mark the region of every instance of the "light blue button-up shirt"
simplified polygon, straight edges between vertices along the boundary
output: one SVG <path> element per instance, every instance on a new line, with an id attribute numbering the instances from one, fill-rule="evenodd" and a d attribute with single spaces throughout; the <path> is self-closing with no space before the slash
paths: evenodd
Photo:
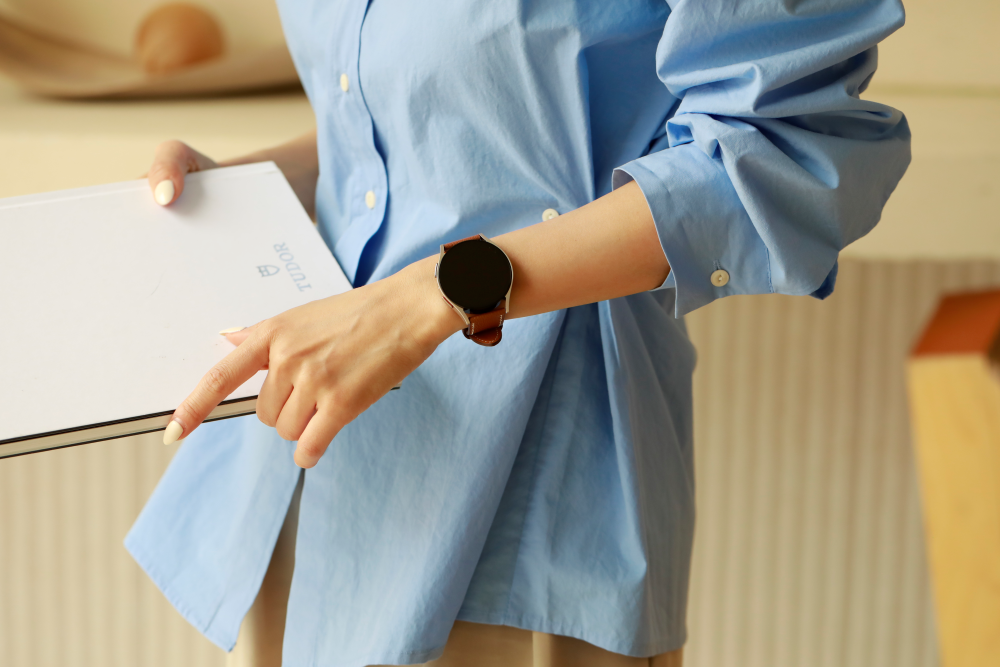
<path id="1" fill-rule="evenodd" d="M 284 648 L 284 667 L 334 667 L 423 662 L 439 655 L 456 618 L 573 636 L 618 653 L 646 657 L 682 645 L 693 521 L 691 380 L 695 357 L 679 316 L 723 296 L 773 292 L 824 297 L 833 290 L 839 250 L 871 229 L 909 161 L 909 130 L 900 112 L 859 97 L 876 69 L 876 44 L 904 23 L 899 0 L 565 0 L 426 3 L 413 0 L 281 0 L 280 11 L 290 47 L 317 118 L 320 166 L 316 211 L 322 235 L 355 285 L 383 278 L 430 254 L 444 242 L 479 233 L 490 237 L 539 222 L 545 209 L 568 212 L 633 179 L 645 195 L 672 272 L 661 290 L 506 323 L 502 345 L 486 349 L 453 335 L 407 381 L 342 430 L 316 468 L 306 471 Z M 230 649 L 259 586 L 300 472 L 291 460 L 292 446 L 251 417 L 204 425 L 184 444 L 125 542 L 129 550 L 182 614 L 211 640 Z"/>

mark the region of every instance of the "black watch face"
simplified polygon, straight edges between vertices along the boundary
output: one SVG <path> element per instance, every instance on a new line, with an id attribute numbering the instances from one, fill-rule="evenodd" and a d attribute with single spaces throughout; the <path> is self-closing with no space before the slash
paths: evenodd
<path id="1" fill-rule="evenodd" d="M 443 293 L 456 304 L 472 313 L 482 313 L 492 311 L 509 291 L 512 281 L 512 271 L 510 263 L 505 254 L 496 246 L 481 239 L 476 239 L 459 243 L 446 252 L 439 262 L 438 279 Z"/>

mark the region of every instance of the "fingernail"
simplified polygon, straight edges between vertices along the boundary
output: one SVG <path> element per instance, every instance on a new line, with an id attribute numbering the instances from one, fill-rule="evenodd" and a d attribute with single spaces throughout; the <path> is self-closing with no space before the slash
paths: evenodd
<path id="1" fill-rule="evenodd" d="M 170 445 L 177 441 L 183 432 L 183 425 L 177 420 L 175 419 L 170 422 L 165 430 L 163 438 L 163 445 Z"/>
<path id="2" fill-rule="evenodd" d="M 218 332 L 220 335 L 224 336 L 228 334 L 236 333 L 247 328 L 245 327 L 232 327 L 234 328 L 225 329 Z"/>
<path id="3" fill-rule="evenodd" d="M 174 196 L 175 190 L 174 185 L 170 179 L 159 182 L 155 189 L 154 194 L 155 201 L 162 206 L 165 206 L 170 203 Z"/>

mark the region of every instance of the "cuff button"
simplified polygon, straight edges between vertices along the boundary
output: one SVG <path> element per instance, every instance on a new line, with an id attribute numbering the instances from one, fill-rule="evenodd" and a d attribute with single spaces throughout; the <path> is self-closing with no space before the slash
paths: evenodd
<path id="1" fill-rule="evenodd" d="M 729 283 L 730 277 L 729 273 L 724 270 L 720 269 L 713 272 L 710 279 L 713 285 L 717 287 L 722 287 Z"/>

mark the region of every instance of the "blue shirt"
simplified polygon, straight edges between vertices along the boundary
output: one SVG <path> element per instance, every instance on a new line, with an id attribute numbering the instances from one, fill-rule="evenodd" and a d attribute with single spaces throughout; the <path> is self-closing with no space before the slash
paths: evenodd
<path id="1" fill-rule="evenodd" d="M 290 48 L 317 118 L 320 167 L 316 209 L 323 237 L 355 284 L 381 279 L 438 250 L 438 244 L 478 233 L 493 236 L 539 222 L 545 209 L 568 212 L 633 179 L 649 204 L 671 273 L 661 290 L 506 323 L 502 345 L 486 349 L 453 335 L 407 381 L 342 430 L 316 468 L 306 471 L 284 647 L 284 667 L 415 663 L 438 657 L 456 618 L 573 636 L 615 652 L 644 657 L 678 648 L 685 640 L 685 606 L 694 520 L 691 385 L 695 356 L 679 316 L 727 295 L 777 293 L 826 297 L 834 288 L 838 251 L 871 229 L 909 161 L 909 129 L 900 112 L 859 97 L 876 69 L 876 44 L 904 23 L 899 0 L 570 0 L 425 3 L 412 0 L 281 0 L 280 10 Z M 216 644 L 229 649 L 257 592 L 300 472 L 291 460 L 292 446 L 251 417 L 202 426 L 182 447 L 126 540 L 127 548 L 182 614 Z"/>

